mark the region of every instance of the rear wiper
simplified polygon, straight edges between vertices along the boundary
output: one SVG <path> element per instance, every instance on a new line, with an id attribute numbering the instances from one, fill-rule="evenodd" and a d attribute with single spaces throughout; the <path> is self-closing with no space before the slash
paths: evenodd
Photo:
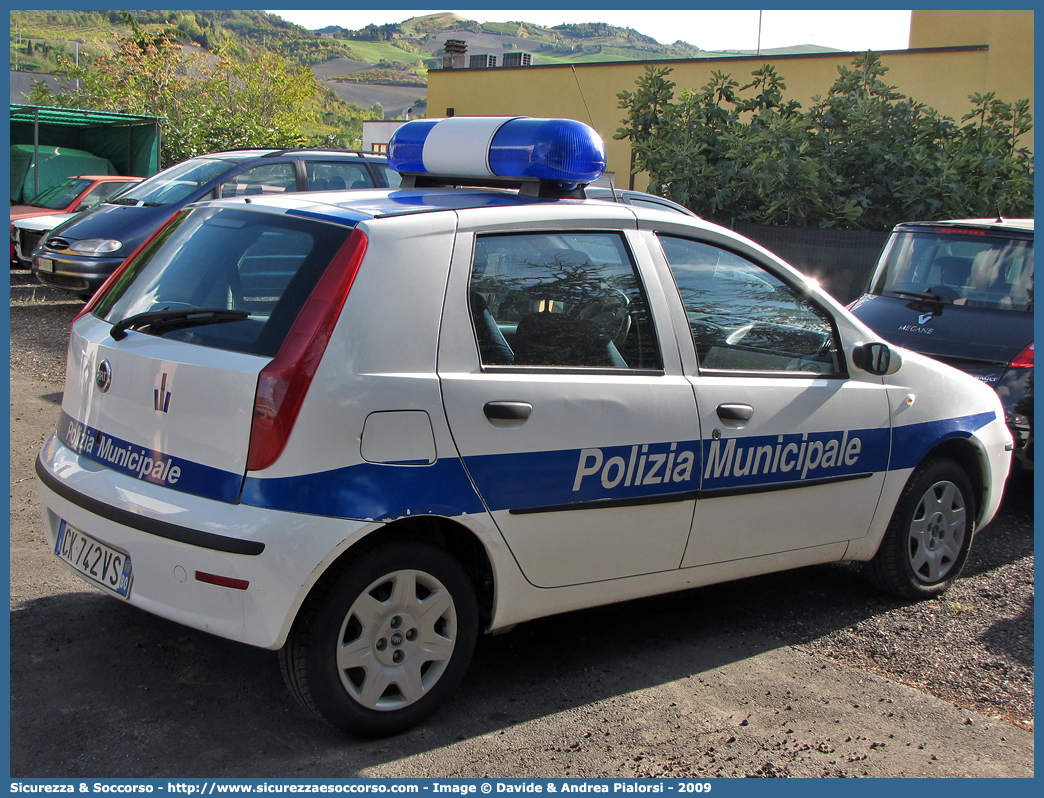
<path id="1" fill-rule="evenodd" d="M 954 300 L 947 296 L 935 293 L 934 294 L 930 288 L 925 291 L 913 291 L 897 289 L 887 289 L 890 293 L 898 296 L 911 298 L 927 302 L 933 302 L 943 304 L 953 304 Z"/>
<path id="2" fill-rule="evenodd" d="M 115 324 L 110 331 L 111 338 L 118 340 L 125 338 L 127 329 L 143 330 L 147 329 L 152 332 L 179 329 L 195 326 L 244 320 L 250 317 L 249 312 L 224 309 L 207 309 L 195 308 L 189 309 L 151 311 L 130 316 Z"/>
<path id="3" fill-rule="evenodd" d="M 115 198 L 117 199 L 107 200 L 107 203 L 110 204 L 132 206 L 138 205 L 140 201 L 135 199 L 127 198 Z"/>

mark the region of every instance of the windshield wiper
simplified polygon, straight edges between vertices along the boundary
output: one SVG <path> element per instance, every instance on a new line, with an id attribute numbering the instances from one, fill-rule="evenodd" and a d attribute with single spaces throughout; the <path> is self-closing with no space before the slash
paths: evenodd
<path id="1" fill-rule="evenodd" d="M 211 324 L 243 320 L 249 318 L 250 314 L 245 311 L 217 309 L 193 308 L 189 309 L 151 311 L 130 316 L 115 324 L 110 331 L 111 338 L 118 340 L 125 338 L 127 329 L 142 330 L 148 329 L 151 333 Z"/>

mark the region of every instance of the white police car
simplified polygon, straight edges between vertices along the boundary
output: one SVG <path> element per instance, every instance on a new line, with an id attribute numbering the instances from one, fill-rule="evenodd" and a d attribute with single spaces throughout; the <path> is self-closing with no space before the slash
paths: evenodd
<path id="1" fill-rule="evenodd" d="M 40 454 L 37 470 L 49 546 L 72 570 L 111 595 L 166 618 L 255 646 L 278 649 L 288 686 L 305 706 L 338 727 L 360 734 L 390 734 L 415 724 L 448 699 L 464 674 L 478 634 L 549 614 L 827 561 L 865 561 L 870 578 L 884 589 L 908 599 L 938 595 L 959 575 L 975 532 L 994 517 L 1009 466 L 1011 442 L 997 395 L 977 380 L 927 358 L 889 346 L 802 275 L 750 241 L 694 217 L 583 198 L 583 187 L 604 169 L 604 146 L 589 127 L 569 120 L 458 118 L 409 122 L 393 138 L 389 158 L 405 178 L 400 189 L 253 197 L 200 203 L 181 212 L 122 266 L 73 323 L 61 420 Z"/>

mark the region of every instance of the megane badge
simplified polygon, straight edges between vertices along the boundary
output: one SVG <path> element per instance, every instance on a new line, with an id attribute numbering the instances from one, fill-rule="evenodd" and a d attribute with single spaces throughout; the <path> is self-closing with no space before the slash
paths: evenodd
<path id="1" fill-rule="evenodd" d="M 96 384 L 102 393 L 107 392 L 111 384 L 112 372 L 110 363 L 105 359 L 98 365 L 95 378 Z"/>

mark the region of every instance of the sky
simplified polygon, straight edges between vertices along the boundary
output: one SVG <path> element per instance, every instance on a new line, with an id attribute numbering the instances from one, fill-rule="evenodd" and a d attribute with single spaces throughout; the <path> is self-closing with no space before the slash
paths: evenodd
<path id="1" fill-rule="evenodd" d="M 705 50 L 758 49 L 760 17 L 760 47 L 765 49 L 804 44 L 815 44 L 843 51 L 904 49 L 908 47 L 910 11 L 884 10 L 737 10 L 725 11 L 703 10 L 633 10 L 609 8 L 572 10 L 454 10 L 457 15 L 482 22 L 526 21 L 543 26 L 582 22 L 602 22 L 621 27 L 630 27 L 665 44 L 671 44 L 680 39 Z M 289 21 L 310 29 L 318 29 L 332 24 L 351 29 L 360 29 L 371 23 L 379 25 L 400 22 L 411 17 L 452 10 L 447 8 L 430 8 L 426 10 L 332 10 L 269 11 Z"/>

